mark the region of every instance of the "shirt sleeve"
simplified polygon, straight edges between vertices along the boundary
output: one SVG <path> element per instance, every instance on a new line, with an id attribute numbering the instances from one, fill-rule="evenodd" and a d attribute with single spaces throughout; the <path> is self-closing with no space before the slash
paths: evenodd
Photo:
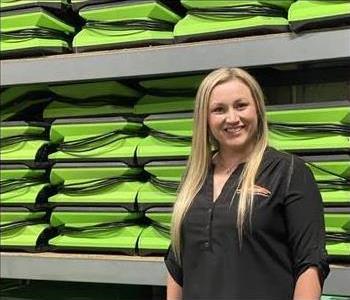
<path id="1" fill-rule="evenodd" d="M 179 265 L 175 258 L 175 256 L 171 245 L 170 245 L 167 253 L 164 260 L 168 271 L 174 280 L 175 280 L 182 288 L 183 284 L 182 267 Z"/>
<path id="2" fill-rule="evenodd" d="M 325 249 L 325 229 L 322 199 L 312 172 L 301 159 L 293 156 L 290 169 L 285 198 L 285 209 L 286 223 L 288 231 L 288 242 L 292 252 L 295 280 L 310 266 L 315 266 L 318 268 L 322 287 L 329 272 L 329 268 L 327 260 L 327 253 Z"/>

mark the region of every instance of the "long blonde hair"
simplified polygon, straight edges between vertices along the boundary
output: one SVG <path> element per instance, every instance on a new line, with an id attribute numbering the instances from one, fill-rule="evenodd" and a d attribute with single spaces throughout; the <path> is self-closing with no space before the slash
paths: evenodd
<path id="1" fill-rule="evenodd" d="M 176 201 L 174 206 L 172 219 L 171 234 L 172 245 L 175 256 L 178 262 L 181 263 L 181 231 L 182 223 L 187 212 L 192 203 L 195 196 L 200 190 L 204 183 L 212 158 L 211 152 L 213 147 L 218 147 L 217 143 L 213 143 L 211 135 L 208 128 L 208 121 L 209 102 L 213 89 L 219 85 L 234 80 L 239 80 L 249 88 L 255 102 L 258 120 L 255 145 L 244 167 L 238 182 L 239 191 L 239 198 L 237 220 L 237 225 L 240 243 L 241 245 L 245 224 L 248 218 L 251 224 L 252 209 L 255 178 L 266 147 L 268 142 L 268 131 L 263 93 L 258 83 L 250 74 L 243 70 L 238 68 L 221 68 L 210 73 L 202 82 L 197 93 L 194 114 L 192 146 L 192 150 L 188 160 L 186 170 L 180 184 Z M 237 195 L 235 191 L 233 198 Z"/>

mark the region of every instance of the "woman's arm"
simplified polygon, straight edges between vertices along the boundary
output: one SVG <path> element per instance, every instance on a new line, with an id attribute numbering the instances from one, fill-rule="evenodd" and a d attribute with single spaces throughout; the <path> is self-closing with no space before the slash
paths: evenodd
<path id="1" fill-rule="evenodd" d="M 310 267 L 302 273 L 297 280 L 294 292 L 294 295 L 293 300 L 319 300 L 321 296 L 321 286 L 319 276 L 319 272 L 317 267 Z"/>
<path id="2" fill-rule="evenodd" d="M 170 274 L 168 274 L 167 283 L 167 300 L 182 300 L 182 287 L 174 280 Z"/>

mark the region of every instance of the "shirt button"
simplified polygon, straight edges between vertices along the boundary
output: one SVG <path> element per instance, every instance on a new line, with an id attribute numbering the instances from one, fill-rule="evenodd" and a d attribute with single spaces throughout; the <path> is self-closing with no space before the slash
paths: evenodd
<path id="1" fill-rule="evenodd" d="M 209 248 L 209 242 L 208 241 L 204 243 L 204 247 L 207 248 Z"/>
<path id="2" fill-rule="evenodd" d="M 211 207 L 208 211 L 208 214 L 211 215 L 212 214 L 212 210 Z"/>

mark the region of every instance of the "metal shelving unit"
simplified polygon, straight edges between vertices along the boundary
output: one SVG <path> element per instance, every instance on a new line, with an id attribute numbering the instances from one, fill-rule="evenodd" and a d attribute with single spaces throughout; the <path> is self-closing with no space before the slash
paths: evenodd
<path id="1" fill-rule="evenodd" d="M 149 285 L 162 286 L 166 284 L 166 270 L 162 257 L 141 257 L 110 255 L 72 254 L 42 253 L 33 254 L 29 253 L 1 252 L 1 278 L 66 281 L 127 284 L 134 283 L 144 285 Z M 343 284 L 350 281 L 350 265 L 331 265 L 331 272 L 325 283 L 324 294 L 350 295 L 350 288 L 349 284 Z"/>
<path id="2" fill-rule="evenodd" d="M 239 38 L 173 45 L 87 53 L 81 54 L 72 54 L 30 59 L 6 60 L 1 61 L 1 86 L 20 84 L 66 82 L 86 80 L 100 80 L 114 78 L 127 78 L 143 76 L 154 76 L 175 73 L 197 72 L 210 70 L 226 65 L 241 67 L 247 67 L 269 65 L 350 59 L 350 29 L 339 29 L 335 30 L 305 33 L 296 35 L 292 33 L 275 34 L 251 37 Z"/>
<path id="3" fill-rule="evenodd" d="M 2 87 L 14 85 L 38 83 L 67 83 L 77 81 L 115 79 L 158 76 L 179 73 L 187 73 L 202 72 L 226 65 L 244 67 L 266 66 L 288 64 L 300 64 L 312 62 L 329 62 L 350 61 L 350 28 L 297 34 L 288 33 L 183 44 L 109 51 L 53 56 L 41 58 L 32 58 L 0 61 L 1 71 L 0 83 Z M 0 257 L 2 278 L 70 281 L 108 283 L 159 285 L 165 285 L 166 279 L 166 271 L 162 257 L 133 257 L 109 255 L 97 255 L 42 253 L 31 254 L 27 253 L 1 252 Z M 324 292 L 328 294 L 350 295 L 350 265 L 342 266 L 332 265 L 331 273 L 325 284 Z"/>

